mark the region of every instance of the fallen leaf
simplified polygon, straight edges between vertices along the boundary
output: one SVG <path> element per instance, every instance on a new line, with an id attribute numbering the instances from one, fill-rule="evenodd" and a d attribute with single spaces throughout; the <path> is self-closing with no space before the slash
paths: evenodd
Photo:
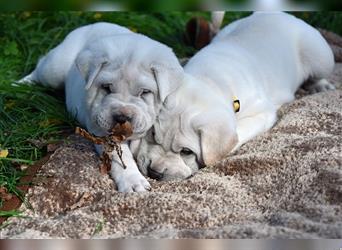
<path id="1" fill-rule="evenodd" d="M 25 11 L 22 13 L 22 17 L 25 19 L 31 16 L 31 12 L 27 11 Z"/>
<path id="2" fill-rule="evenodd" d="M 137 33 L 138 31 L 138 29 L 134 27 L 129 27 L 129 28 L 132 32 Z"/>
<path id="3" fill-rule="evenodd" d="M 39 121 L 39 125 L 40 127 L 44 127 L 44 128 L 49 126 L 52 125 L 58 125 L 63 124 L 63 121 L 62 121 L 58 119 L 52 119 L 54 118 L 50 119 L 49 118 L 44 120 L 40 122 Z"/>
<path id="4" fill-rule="evenodd" d="M 7 188 L 3 186 L 0 186 L 0 194 L 5 193 L 7 192 Z"/>
<path id="5" fill-rule="evenodd" d="M 13 100 L 10 100 L 6 102 L 4 106 L 5 108 L 5 110 L 9 110 L 13 108 L 16 104 L 17 103 Z"/>
<path id="6" fill-rule="evenodd" d="M 102 16 L 102 14 L 100 13 L 95 13 L 93 17 L 95 19 L 100 19 Z"/>
<path id="7" fill-rule="evenodd" d="M 3 149 L 5 150 L 0 150 L 0 158 L 6 158 L 8 156 L 9 152 L 7 149 Z"/>
<path id="8" fill-rule="evenodd" d="M 0 198 L 4 200 L 4 201 L 8 201 L 8 200 L 12 199 L 13 195 L 9 193 L 8 192 L 7 188 L 2 186 L 1 188 L 0 186 Z"/>
<path id="9" fill-rule="evenodd" d="M 0 196 L 4 201 L 8 201 L 8 200 L 12 199 L 13 195 L 9 193 L 4 193 L 6 194 L 1 194 Z"/>

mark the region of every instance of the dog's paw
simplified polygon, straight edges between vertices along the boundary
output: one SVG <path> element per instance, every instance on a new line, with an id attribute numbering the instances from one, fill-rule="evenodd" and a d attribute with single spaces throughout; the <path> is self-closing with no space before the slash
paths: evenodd
<path id="1" fill-rule="evenodd" d="M 30 74 L 15 82 L 18 84 L 23 84 L 32 85 L 36 84 L 36 80 L 33 74 L 33 73 Z"/>
<path id="2" fill-rule="evenodd" d="M 119 192 L 141 192 L 148 191 L 152 188 L 151 187 L 149 183 L 144 176 L 139 173 L 124 173 L 124 174 L 120 176 L 121 177 L 115 179 L 118 189 Z"/>
<path id="3" fill-rule="evenodd" d="M 316 93 L 330 90 L 334 90 L 335 88 L 336 87 L 325 79 L 322 79 L 318 81 L 311 84 L 306 87 L 308 91 L 312 94 Z"/>

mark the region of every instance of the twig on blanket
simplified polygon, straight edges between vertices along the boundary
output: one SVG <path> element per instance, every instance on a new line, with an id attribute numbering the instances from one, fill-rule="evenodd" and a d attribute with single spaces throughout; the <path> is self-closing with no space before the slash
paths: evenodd
<path id="1" fill-rule="evenodd" d="M 118 124 L 112 128 L 109 135 L 104 137 L 98 137 L 94 135 L 79 127 L 76 127 L 75 133 L 80 135 L 90 141 L 94 143 L 94 144 L 103 145 L 104 149 L 101 158 L 102 163 L 100 167 L 100 173 L 107 173 L 111 168 L 112 152 L 115 150 L 121 162 L 123 168 L 126 169 L 126 165 L 123 160 L 122 155 L 121 143 L 127 139 L 128 137 L 132 135 L 132 128 L 130 122 L 126 122 L 122 124 Z"/>

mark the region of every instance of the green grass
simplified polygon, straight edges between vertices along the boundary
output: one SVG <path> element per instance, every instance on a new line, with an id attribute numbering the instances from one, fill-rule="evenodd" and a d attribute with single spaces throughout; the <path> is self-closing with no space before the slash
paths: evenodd
<path id="1" fill-rule="evenodd" d="M 0 163 L 0 186 L 5 186 L 9 192 L 14 194 L 22 198 L 22 194 L 17 188 L 19 180 L 24 173 L 20 169 L 21 164 L 31 165 L 45 154 L 45 149 L 47 144 L 60 138 L 62 132 L 73 124 L 72 120 L 65 111 L 63 101 L 52 96 L 46 88 L 35 86 L 27 86 L 15 87 L 8 84 L 0 84 L 0 140 L 1 148 L 9 150 L 9 155 L 5 158 L 1 158 Z"/>
<path id="2" fill-rule="evenodd" d="M 3 217 L 10 217 L 14 216 L 18 217 L 21 216 L 21 212 L 19 212 L 15 210 L 11 210 L 9 211 L 0 211 L 0 216 Z"/>
<path id="3" fill-rule="evenodd" d="M 0 217 L 17 217 L 24 218 L 28 218 L 30 217 L 24 216 L 23 217 L 22 212 L 15 210 L 10 210 L 8 211 L 0 211 Z M 8 221 L 3 222 L 0 226 L 0 230 L 1 230 L 6 227 L 10 224 Z"/>
<path id="4" fill-rule="evenodd" d="M 0 148 L 9 150 L 8 158 L 0 158 L 0 186 L 5 186 L 9 192 L 23 198 L 17 187 L 22 184 L 19 180 L 25 173 L 19 169 L 21 164 L 29 165 L 41 158 L 46 152 L 45 144 L 62 138 L 65 131 L 73 127 L 74 123 L 65 111 L 63 94 L 40 86 L 13 86 L 12 83 L 30 72 L 34 68 L 39 57 L 58 44 L 72 30 L 82 25 L 102 21 L 117 23 L 164 43 L 173 48 L 178 57 L 188 57 L 196 53 L 195 49 L 186 45 L 183 40 L 183 32 L 186 22 L 194 15 L 209 18 L 209 12 L 176 12 L 154 13 L 131 12 L 94 13 L 74 12 L 18 12 L 0 14 L 0 144 Z M 316 26 L 332 30 L 341 34 L 341 14 L 337 12 L 327 13 L 307 13 L 295 13 L 295 14 Z M 226 13 L 224 25 L 232 21 L 249 14 L 245 12 Z M 9 216 L 18 214 L 15 210 L 7 213 L 0 213 L 0 216 L 4 215 Z M 0 211 L 3 202 L 0 198 Z"/>

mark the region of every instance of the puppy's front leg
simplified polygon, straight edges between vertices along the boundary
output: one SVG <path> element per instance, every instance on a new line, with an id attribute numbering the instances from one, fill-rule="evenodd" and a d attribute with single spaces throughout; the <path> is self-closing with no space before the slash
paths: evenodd
<path id="1" fill-rule="evenodd" d="M 115 150 L 112 154 L 111 175 L 115 182 L 118 188 L 118 192 L 140 192 L 150 190 L 150 184 L 146 179 L 140 172 L 129 148 L 127 143 L 121 143 L 122 155 L 122 159 L 126 166 L 126 169 L 123 168 L 121 161 Z M 98 152 L 99 150 L 98 146 L 97 148 Z"/>

